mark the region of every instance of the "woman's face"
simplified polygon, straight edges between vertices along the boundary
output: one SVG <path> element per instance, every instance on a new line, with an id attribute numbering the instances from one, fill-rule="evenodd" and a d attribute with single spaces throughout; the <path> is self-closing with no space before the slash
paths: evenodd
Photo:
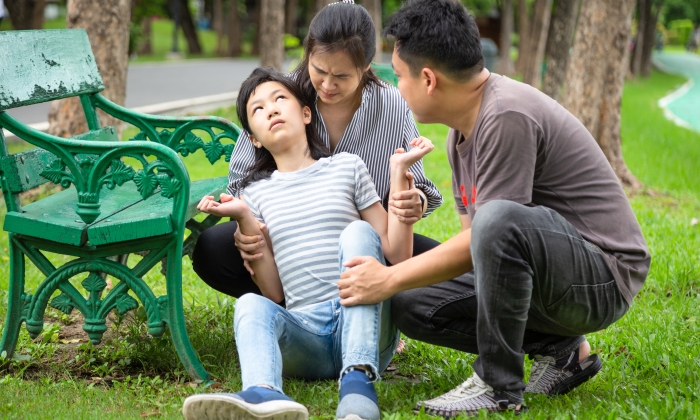
<path id="1" fill-rule="evenodd" d="M 328 105 L 348 104 L 352 104 L 360 87 L 363 71 L 355 66 L 348 55 L 342 51 L 327 53 L 312 53 L 309 60 L 309 69 L 310 79 L 318 95 L 319 100 Z"/>

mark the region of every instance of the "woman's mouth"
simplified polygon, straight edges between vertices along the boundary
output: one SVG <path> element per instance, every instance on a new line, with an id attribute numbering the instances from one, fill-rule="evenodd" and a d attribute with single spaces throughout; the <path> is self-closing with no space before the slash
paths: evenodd
<path id="1" fill-rule="evenodd" d="M 321 91 L 322 95 L 327 98 L 331 98 L 337 95 L 337 93 L 331 94 L 324 91 Z"/>

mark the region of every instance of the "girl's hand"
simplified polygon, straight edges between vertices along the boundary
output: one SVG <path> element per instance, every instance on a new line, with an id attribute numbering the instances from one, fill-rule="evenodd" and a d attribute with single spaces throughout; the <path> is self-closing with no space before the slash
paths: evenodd
<path id="1" fill-rule="evenodd" d="M 433 143 L 428 139 L 424 137 L 419 137 L 414 139 L 409 143 L 413 148 L 407 152 L 402 148 L 397 149 L 394 155 L 390 156 L 390 165 L 402 170 L 406 170 L 415 163 L 434 149 Z"/>
<path id="2" fill-rule="evenodd" d="M 225 194 L 220 194 L 220 202 L 215 201 L 213 196 L 204 196 L 197 207 L 200 211 L 220 217 L 229 217 L 238 220 L 250 214 L 250 210 L 244 201 Z"/>

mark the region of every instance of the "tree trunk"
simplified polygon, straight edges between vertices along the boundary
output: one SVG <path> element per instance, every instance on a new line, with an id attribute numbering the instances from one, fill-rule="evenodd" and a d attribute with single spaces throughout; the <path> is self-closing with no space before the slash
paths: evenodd
<path id="1" fill-rule="evenodd" d="M 284 58 L 283 31 L 284 27 L 284 0 L 262 0 L 261 9 L 261 23 L 260 54 L 261 66 L 271 66 L 281 71 Z"/>
<path id="2" fill-rule="evenodd" d="M 498 69 L 499 73 L 506 76 L 512 76 L 515 72 L 514 64 L 511 57 L 512 37 L 514 21 L 512 0 L 502 0 L 501 21 L 500 46 L 499 44 L 500 53 Z"/>
<path id="3" fill-rule="evenodd" d="M 224 37 L 224 19 L 223 0 L 214 0 L 213 15 L 213 28 L 217 34 L 216 51 L 217 56 L 224 56 L 224 47 L 223 43 Z"/>
<path id="4" fill-rule="evenodd" d="M 562 103 L 570 111 L 583 123 L 599 144 L 623 186 L 634 190 L 640 188 L 641 184 L 627 168 L 621 152 L 620 121 L 620 109 L 623 85 L 629 64 L 629 43 L 632 15 L 635 5 L 635 0 L 587 0 L 583 2 L 570 65 L 567 72 Z"/>
<path id="5" fill-rule="evenodd" d="M 638 0 L 637 5 L 638 22 L 637 27 L 637 34 L 635 41 L 632 65 L 632 72 L 635 76 L 639 76 L 641 72 L 644 45 L 645 41 L 645 31 L 647 24 L 648 17 L 651 11 L 651 6 L 652 0 Z"/>
<path id="6" fill-rule="evenodd" d="M 294 36 L 298 36 L 298 12 L 299 0 L 286 0 L 285 7 L 285 28 L 284 33 L 290 34 Z"/>
<path id="7" fill-rule="evenodd" d="M 261 16 L 262 4 L 264 0 L 255 0 L 255 8 L 253 18 L 255 22 L 255 27 L 253 43 L 252 48 L 252 55 L 260 55 L 261 30 L 262 22 Z"/>
<path id="8" fill-rule="evenodd" d="M 540 88 L 542 77 L 542 66 L 549 28 L 551 18 L 552 0 L 536 0 L 534 5 L 533 18 L 533 23 L 531 27 L 531 37 L 528 44 L 529 48 L 529 56 L 526 63 L 527 63 L 523 70 L 523 81 L 533 87 Z"/>
<path id="9" fill-rule="evenodd" d="M 67 6 L 67 28 L 84 28 L 88 35 L 99 71 L 106 89 L 101 93 L 106 97 L 117 104 L 123 105 L 125 101 L 128 57 L 130 11 L 130 0 L 103 0 L 99 2 L 92 0 L 69 0 Z M 88 131 L 84 114 L 79 99 L 75 97 L 52 102 L 49 113 L 49 133 L 58 136 L 67 137 Z M 117 120 L 99 111 L 101 126 L 115 126 L 120 133 L 121 130 Z"/>
<path id="10" fill-rule="evenodd" d="M 230 0 L 228 16 L 228 48 L 227 55 L 231 57 L 236 57 L 241 55 L 241 22 L 238 8 L 239 0 Z"/>
<path id="11" fill-rule="evenodd" d="M 382 7 L 381 0 L 364 0 L 363 5 L 368 11 L 373 21 L 375 27 L 376 41 L 376 52 L 374 58 L 374 62 L 382 62 L 382 54 L 383 44 L 381 36 L 382 24 Z"/>
<path id="12" fill-rule="evenodd" d="M 543 92 L 556 100 L 560 99 L 561 89 L 570 59 L 570 50 L 572 42 L 580 0 L 557 0 L 556 7 L 552 17 L 549 34 L 545 51 L 547 67 L 543 84 Z"/>
<path id="13" fill-rule="evenodd" d="M 651 72 L 651 60 L 652 52 L 656 43 L 656 34 L 659 15 L 664 2 L 665 1 L 661 0 L 656 5 L 656 10 L 652 12 L 650 7 L 644 34 L 645 38 L 642 53 L 641 76 L 644 77 L 648 77 Z M 651 5 L 652 1 L 648 0 Z"/>
<path id="14" fill-rule="evenodd" d="M 516 71 L 521 74 L 523 73 L 529 59 L 529 55 L 528 53 L 530 49 L 529 44 L 531 39 L 530 22 L 530 16 L 528 11 L 527 0 L 518 0 L 518 33 L 519 37 L 518 48 L 518 57 L 516 63 Z"/>
<path id="15" fill-rule="evenodd" d="M 23 30 L 42 29 L 43 23 L 45 0 L 5 0 L 5 5 L 9 13 L 9 16 L 14 30 Z"/>
<path id="16" fill-rule="evenodd" d="M 143 19 L 142 26 L 142 36 L 143 40 L 141 44 L 138 49 L 138 54 L 146 55 L 150 55 L 153 53 L 152 46 L 152 17 L 149 16 Z"/>
<path id="17" fill-rule="evenodd" d="M 315 6 L 314 9 L 315 11 L 314 16 L 322 9 L 329 4 L 334 2 L 337 0 L 312 0 L 310 1 L 314 1 Z"/>
<path id="18" fill-rule="evenodd" d="M 180 2 L 179 9 L 180 24 L 188 44 L 188 50 L 190 54 L 202 54 L 202 49 L 198 37 L 195 24 L 189 8 L 188 1 L 186 0 L 177 0 Z"/>

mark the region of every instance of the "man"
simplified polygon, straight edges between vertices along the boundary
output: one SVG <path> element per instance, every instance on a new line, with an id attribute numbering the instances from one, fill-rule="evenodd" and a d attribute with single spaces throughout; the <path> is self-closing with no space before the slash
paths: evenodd
<path id="1" fill-rule="evenodd" d="M 418 404 L 416 408 L 437 415 L 475 414 L 482 409 L 491 411 L 522 410 L 523 393 L 564 394 L 594 376 L 603 366 L 597 355 L 591 353 L 584 334 L 606 328 L 625 314 L 649 272 L 650 256 L 644 238 L 624 192 L 603 153 L 585 127 L 561 105 L 533 88 L 485 70 L 477 28 L 471 15 L 454 0 L 409 0 L 390 20 L 384 32 L 397 40 L 392 60 L 400 92 L 420 123 L 442 123 L 450 127 L 447 149 L 453 173 L 453 189 L 463 231 L 435 249 L 389 268 L 368 257 L 354 258 L 338 284 L 343 305 L 378 303 L 391 295 L 394 321 L 408 337 L 477 354 L 472 377 L 446 394 Z M 525 353 L 534 359 L 528 385 L 524 383 L 523 365 Z"/>

